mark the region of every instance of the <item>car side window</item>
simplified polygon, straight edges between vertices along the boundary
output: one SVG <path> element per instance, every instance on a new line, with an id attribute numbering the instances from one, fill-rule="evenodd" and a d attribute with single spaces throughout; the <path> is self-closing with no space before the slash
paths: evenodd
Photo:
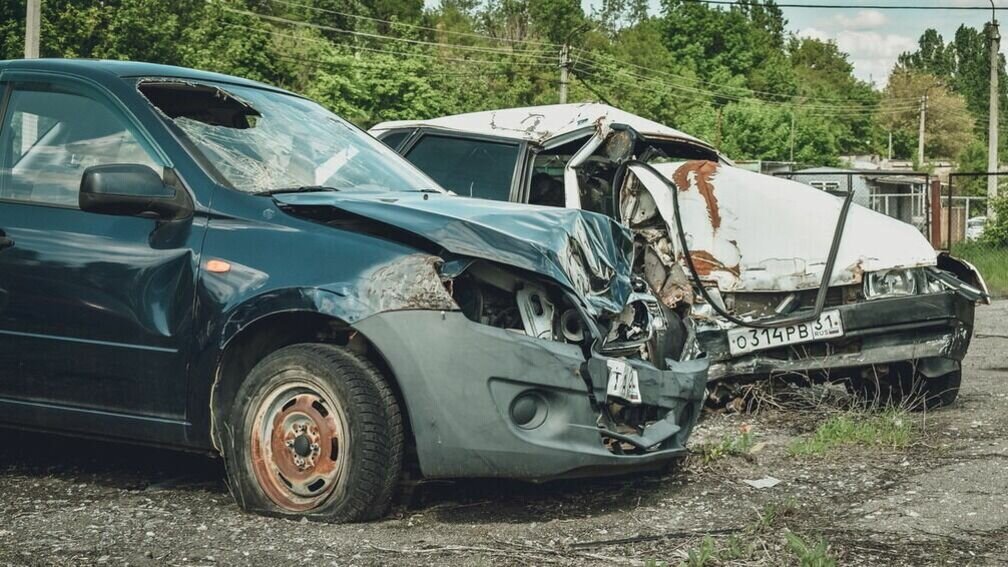
<path id="1" fill-rule="evenodd" d="M 0 198 L 73 207 L 77 207 L 80 183 L 85 169 L 96 165 L 119 164 L 141 164 L 160 172 L 164 168 L 140 144 L 124 118 L 101 102 L 72 90 L 50 85 L 16 85 L 11 93 L 0 135 Z"/>
<path id="2" fill-rule="evenodd" d="M 461 195 L 501 201 L 509 201 L 512 182 L 520 148 L 515 144 L 425 134 L 406 154 L 406 158 L 443 187 Z"/>
<path id="3" fill-rule="evenodd" d="M 410 135 L 411 131 L 397 131 L 382 135 L 379 140 L 392 149 L 397 150 L 404 140 Z"/>

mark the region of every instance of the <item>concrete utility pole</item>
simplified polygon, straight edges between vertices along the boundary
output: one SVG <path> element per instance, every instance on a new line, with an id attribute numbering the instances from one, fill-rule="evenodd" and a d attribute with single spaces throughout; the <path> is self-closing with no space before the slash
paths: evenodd
<path id="1" fill-rule="evenodd" d="M 790 162 L 794 164 L 795 131 L 796 127 L 796 114 L 793 108 L 792 110 L 791 117 L 790 147 Z"/>
<path id="2" fill-rule="evenodd" d="M 25 44 L 24 55 L 25 59 L 39 58 L 40 28 L 40 10 L 41 0 L 27 0 Z"/>
<path id="3" fill-rule="evenodd" d="M 41 0 L 28 0 L 26 14 L 25 44 L 24 55 L 26 59 L 39 58 L 41 6 Z M 25 114 L 22 118 L 21 152 L 27 151 L 37 139 L 37 116 Z"/>
<path id="4" fill-rule="evenodd" d="M 990 75 L 989 108 L 988 165 L 988 173 L 995 173 L 999 171 L 998 147 L 998 129 L 999 95 L 998 81 L 999 65 L 999 45 L 1000 37 L 992 0 L 992 19 L 989 29 L 990 51 Z M 998 192 L 998 176 L 989 174 L 987 190 L 987 216 L 990 221 L 994 218 L 993 202 Z"/>
<path id="5" fill-rule="evenodd" d="M 567 97 L 569 80 L 570 52 L 569 44 L 565 43 L 561 48 L 560 57 L 560 81 L 559 102 L 564 105 L 567 101 Z"/>
<path id="6" fill-rule="evenodd" d="M 918 149 L 918 164 L 923 167 L 924 161 L 925 126 L 926 120 L 927 96 L 926 94 L 920 98 L 920 111 Z"/>

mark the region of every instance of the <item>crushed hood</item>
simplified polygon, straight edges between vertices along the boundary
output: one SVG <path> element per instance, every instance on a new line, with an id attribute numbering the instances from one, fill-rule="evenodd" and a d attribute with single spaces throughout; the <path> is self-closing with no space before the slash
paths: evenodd
<path id="1" fill-rule="evenodd" d="M 720 291 L 788 291 L 816 288 L 820 283 L 843 201 L 837 197 L 803 184 L 709 161 L 654 164 L 655 169 L 679 190 L 680 212 L 691 255 L 701 275 L 716 281 Z M 849 212 L 830 285 L 847 285 L 861 282 L 864 272 L 901 267 L 934 266 L 938 256 L 926 238 L 913 226 L 853 203 Z M 672 198 L 667 185 L 644 167 L 630 166 L 654 201 L 659 213 L 674 234 L 674 216 Z"/>
<path id="2" fill-rule="evenodd" d="M 630 278 L 633 254 L 631 233 L 610 218 L 592 212 L 516 204 L 433 193 L 405 192 L 391 193 L 313 192 L 276 194 L 272 198 L 294 215 L 302 207 L 329 207 L 405 231 L 434 244 L 457 256 L 487 260 L 535 273 L 553 280 L 580 298 L 589 313 L 596 316 L 603 312 L 618 313 L 622 311 L 631 292 Z"/>

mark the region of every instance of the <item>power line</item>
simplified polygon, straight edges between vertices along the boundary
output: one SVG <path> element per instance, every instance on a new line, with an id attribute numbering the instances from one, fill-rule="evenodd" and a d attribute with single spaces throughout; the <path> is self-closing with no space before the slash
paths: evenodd
<path id="1" fill-rule="evenodd" d="M 501 42 L 536 45 L 559 48 L 561 45 L 549 42 L 535 40 L 500 38 L 484 34 L 446 30 L 420 25 L 394 21 L 313 6 L 287 0 L 269 0 L 276 3 L 313 10 L 317 12 L 346 17 L 394 26 L 399 26 L 442 34 Z"/>
<path id="2" fill-rule="evenodd" d="M 703 84 L 713 84 L 702 80 L 686 77 L 620 60 L 610 58 L 613 63 L 623 66 L 630 66 L 647 72 L 665 76 L 677 80 L 697 82 Z M 678 85 L 684 89 L 690 89 L 698 94 L 702 94 L 727 100 L 740 101 L 749 98 L 760 98 L 755 96 L 751 97 L 724 93 L 702 88 Z M 871 109 L 875 105 L 867 104 L 838 104 L 829 102 L 816 104 L 809 104 L 802 102 L 801 105 L 807 108 L 813 108 L 832 109 L 839 108 L 863 110 Z M 787 95 L 792 99 L 788 101 L 776 101 L 760 99 L 769 104 L 776 104 L 789 107 L 795 105 L 794 98 L 800 98 L 795 95 Z M 906 108 L 917 108 L 919 103 L 916 98 L 907 98 L 905 99 L 892 99 L 892 102 L 900 102 L 906 100 Z M 602 63 L 589 57 L 582 57 L 585 62 L 597 68 L 603 68 Z M 746 92 L 758 93 L 762 92 L 738 86 L 737 91 Z M 824 100 L 815 98 L 806 100 Z M 782 93 L 777 96 L 784 96 Z"/>
<path id="3" fill-rule="evenodd" d="M 470 46 L 404 38 L 344 29 L 326 25 L 257 13 L 245 10 L 241 10 L 223 6 L 224 11 L 255 17 L 269 21 L 323 30 L 360 37 L 365 37 L 370 39 L 395 41 L 432 47 L 439 47 L 484 53 L 491 53 L 503 55 L 526 55 L 543 59 L 547 58 L 553 60 L 554 56 L 550 54 L 517 51 L 512 49 L 475 46 Z"/>
<path id="4" fill-rule="evenodd" d="M 864 4 L 817 4 L 795 3 L 775 3 L 774 7 L 785 8 L 822 9 L 865 9 L 888 10 L 906 10 L 929 11 L 949 10 L 968 11 L 988 11 L 992 10 L 991 6 L 932 6 L 910 5 Z M 683 0 L 688 3 L 733 6 L 745 6 L 734 0 Z"/>
<path id="5" fill-rule="evenodd" d="M 390 50 L 358 45 L 342 46 L 352 50 L 360 50 L 403 57 L 417 57 L 442 61 L 448 61 L 462 63 L 499 65 L 504 61 L 498 60 L 462 58 L 418 52 L 409 52 Z M 324 39 L 289 34 L 274 30 L 259 28 L 237 24 L 226 24 L 226 26 L 281 37 L 302 41 L 307 41 L 331 47 L 340 46 Z M 530 62 L 529 65 L 545 68 L 552 68 L 554 65 L 538 62 Z"/>
<path id="6" fill-rule="evenodd" d="M 647 77 L 631 72 L 624 68 L 608 69 L 601 67 L 595 62 L 585 59 L 583 63 L 593 69 L 592 74 L 601 77 L 597 70 L 605 71 L 623 74 L 639 81 L 651 81 L 662 85 L 670 89 L 696 95 L 718 98 L 735 102 L 743 102 L 747 100 L 755 100 L 770 105 L 791 109 L 795 108 L 801 109 L 802 105 L 735 96 L 731 96 L 703 89 L 666 82 L 654 77 Z M 873 106 L 843 107 L 812 107 L 807 110 L 818 111 L 822 114 L 838 115 L 847 114 L 854 116 L 880 113 L 879 107 Z M 881 113 L 904 112 L 912 106 L 887 108 Z"/>
<path id="7" fill-rule="evenodd" d="M 607 58 L 615 64 L 620 65 L 628 65 L 647 72 L 661 74 L 677 80 L 708 85 L 713 85 L 718 86 L 715 83 L 697 78 L 683 76 L 672 73 L 651 68 L 630 62 L 617 59 L 611 56 L 603 54 L 598 54 L 599 56 Z M 756 94 L 759 94 L 786 99 L 781 101 L 773 101 L 788 104 L 797 97 L 793 94 L 757 90 L 745 87 L 733 87 L 734 90 Z M 833 106 L 834 102 L 823 99 L 811 98 L 807 100 L 817 101 L 823 106 Z M 592 58 L 597 55 L 593 53 L 591 57 L 583 57 L 587 61 L 598 64 L 602 62 Z M 908 98 L 906 99 L 892 99 L 900 101 L 905 100 L 909 101 L 913 99 L 913 108 L 917 105 L 916 98 Z M 863 107 L 866 105 L 857 105 Z"/>

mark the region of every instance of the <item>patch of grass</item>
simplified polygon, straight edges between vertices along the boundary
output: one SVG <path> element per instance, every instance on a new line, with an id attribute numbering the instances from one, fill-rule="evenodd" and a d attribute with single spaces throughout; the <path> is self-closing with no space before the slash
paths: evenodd
<path id="1" fill-rule="evenodd" d="M 680 563 L 680 567 L 701 567 L 722 564 L 726 562 L 736 561 L 750 558 L 754 555 L 755 547 L 754 542 L 745 543 L 738 536 L 730 536 L 721 545 L 712 538 L 706 535 L 697 547 L 687 550 L 685 561 Z"/>
<path id="2" fill-rule="evenodd" d="M 709 443 L 703 443 L 696 446 L 694 452 L 698 454 L 702 463 L 707 464 L 731 456 L 742 456 L 748 453 L 755 443 L 750 432 L 746 431 L 743 432 L 730 434 L 725 436 L 717 442 Z"/>
<path id="3" fill-rule="evenodd" d="M 828 544 L 823 540 L 818 540 L 812 544 L 808 543 L 798 535 L 792 532 L 785 532 L 784 534 L 787 545 L 797 558 L 801 567 L 837 567 L 837 561 L 828 554 Z"/>
<path id="4" fill-rule="evenodd" d="M 952 255 L 967 261 L 974 265 L 979 271 L 990 289 L 991 294 L 997 297 L 1008 297 L 1008 247 L 999 247 L 979 242 L 962 242 L 954 245 L 951 251 Z"/>
<path id="5" fill-rule="evenodd" d="M 908 446 L 916 437 L 919 432 L 914 419 L 904 409 L 890 409 L 877 413 L 853 411 L 834 415 L 821 424 L 810 437 L 796 441 L 788 448 L 791 455 L 822 455 L 843 446 L 859 446 L 900 448 Z"/>
<path id="6" fill-rule="evenodd" d="M 768 503 L 762 506 L 762 508 L 757 510 L 757 516 L 753 523 L 749 526 L 749 531 L 753 533 L 766 533 L 771 531 L 777 527 L 783 525 L 787 518 L 793 516 L 796 510 L 796 506 L 793 499 L 789 499 L 784 502 Z"/>

